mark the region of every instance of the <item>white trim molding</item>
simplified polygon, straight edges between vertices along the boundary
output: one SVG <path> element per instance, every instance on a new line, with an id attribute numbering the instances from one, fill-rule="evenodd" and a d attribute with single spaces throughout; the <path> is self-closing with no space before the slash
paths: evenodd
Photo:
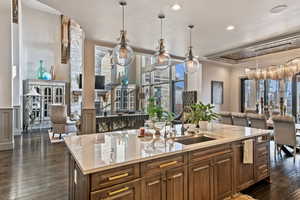
<path id="1" fill-rule="evenodd" d="M 13 130 L 13 108 L 0 108 L 0 151 L 3 150 L 9 150 L 13 149 L 14 145 Z"/>

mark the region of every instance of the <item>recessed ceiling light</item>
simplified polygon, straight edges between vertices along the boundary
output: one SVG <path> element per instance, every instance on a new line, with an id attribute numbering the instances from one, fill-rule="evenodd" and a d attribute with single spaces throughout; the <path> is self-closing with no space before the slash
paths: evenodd
<path id="1" fill-rule="evenodd" d="M 231 25 L 230 25 L 228 26 L 227 26 L 226 30 L 230 31 L 235 29 L 235 26 Z"/>
<path id="2" fill-rule="evenodd" d="M 172 10 L 177 11 L 181 9 L 182 7 L 180 4 L 176 3 L 172 5 L 171 8 Z"/>
<path id="3" fill-rule="evenodd" d="M 274 7 L 269 11 L 273 14 L 277 14 L 282 12 L 286 9 L 287 9 L 288 6 L 284 4 L 281 4 L 283 5 L 279 5 Z"/>

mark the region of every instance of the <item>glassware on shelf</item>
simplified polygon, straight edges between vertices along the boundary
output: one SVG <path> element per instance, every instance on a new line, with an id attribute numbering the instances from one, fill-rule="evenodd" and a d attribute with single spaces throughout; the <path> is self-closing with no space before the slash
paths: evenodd
<path id="1" fill-rule="evenodd" d="M 41 80 L 43 79 L 43 75 L 45 71 L 43 64 L 43 60 L 40 60 L 38 69 L 37 74 L 37 78 Z"/>

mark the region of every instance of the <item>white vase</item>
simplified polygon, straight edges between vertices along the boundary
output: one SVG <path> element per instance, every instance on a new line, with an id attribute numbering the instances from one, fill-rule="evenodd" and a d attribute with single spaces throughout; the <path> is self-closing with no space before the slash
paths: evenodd
<path id="1" fill-rule="evenodd" d="M 209 122 L 207 121 L 199 121 L 199 127 L 201 131 L 208 131 L 209 126 Z"/>

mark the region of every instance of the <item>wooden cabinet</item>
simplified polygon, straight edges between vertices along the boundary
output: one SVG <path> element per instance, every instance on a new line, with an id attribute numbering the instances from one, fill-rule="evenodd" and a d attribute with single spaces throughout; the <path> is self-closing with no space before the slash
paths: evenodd
<path id="1" fill-rule="evenodd" d="M 112 169 L 97 173 L 91 175 L 91 190 L 93 191 L 101 189 L 107 187 L 126 182 L 136 179 L 140 177 L 140 169 L 138 164 L 133 164 L 135 165 L 131 165 L 120 167 L 116 169 Z"/>
<path id="2" fill-rule="evenodd" d="M 189 189 L 188 187 L 189 193 L 189 200 L 213 200 L 214 195 L 213 194 L 213 174 L 212 159 L 208 159 L 189 167 Z"/>
<path id="3" fill-rule="evenodd" d="M 147 162 L 142 164 L 142 174 L 147 175 L 142 181 L 142 200 L 187 200 L 187 170 L 185 165 L 186 161 L 186 156 L 183 154 L 179 155 L 155 160 L 156 161 Z"/>
<path id="4" fill-rule="evenodd" d="M 53 104 L 65 104 L 66 102 L 66 91 L 67 83 L 64 81 L 50 80 L 52 81 L 44 80 L 28 79 L 23 81 L 23 93 L 24 95 L 31 91 L 33 87 L 41 96 L 39 106 L 34 108 L 35 119 L 33 124 L 31 126 L 35 127 L 36 124 L 36 128 L 48 128 L 51 126 L 50 121 L 50 105 Z M 23 111 L 23 115 L 27 118 L 26 116 L 31 113 L 27 110 L 24 105 Z M 30 102 L 24 98 L 23 100 L 23 104 L 25 105 Z M 24 120 L 23 123 L 24 123 L 24 127 L 28 127 L 27 120 Z"/>
<path id="5" fill-rule="evenodd" d="M 243 161 L 243 144 L 242 142 L 238 142 L 235 146 L 234 148 L 235 160 L 235 181 L 236 185 L 235 187 L 237 192 L 249 187 L 250 185 L 254 184 L 255 180 L 254 169 L 254 164 L 244 164 Z"/>
<path id="6" fill-rule="evenodd" d="M 185 166 L 183 167 L 172 169 L 167 171 L 166 176 L 166 199 L 169 200 L 186 200 L 187 198 L 187 171 Z"/>
<path id="7" fill-rule="evenodd" d="M 178 167 L 180 168 L 170 169 L 165 172 L 165 173 L 148 177 L 145 178 L 142 182 L 142 200 L 186 200 L 187 198 L 187 172 L 186 167 Z"/>
<path id="8" fill-rule="evenodd" d="M 233 155 L 232 150 L 230 146 L 219 146 L 214 149 L 214 151 L 210 149 L 199 152 L 198 151 L 190 153 L 190 158 L 193 158 L 199 162 L 192 163 L 189 167 L 189 200 L 206 200 L 223 199 L 233 194 Z M 210 154 L 206 154 L 202 155 L 203 152 L 208 152 L 212 151 Z M 200 157 L 195 155 L 201 154 L 201 157 Z M 206 158 L 205 160 L 201 160 L 201 158 Z"/>
<path id="9" fill-rule="evenodd" d="M 164 186 L 162 178 L 160 174 L 156 176 L 147 177 L 142 180 L 142 199 L 145 200 L 161 200 L 165 199 L 163 196 L 163 188 Z"/>
<path id="10" fill-rule="evenodd" d="M 257 138 L 256 140 L 255 147 L 256 151 L 255 152 L 255 169 L 254 167 L 255 173 L 255 180 L 258 181 L 259 181 L 268 177 L 270 177 L 270 155 L 269 148 L 270 150 L 269 143 L 269 139 L 267 138 Z"/>
<path id="11" fill-rule="evenodd" d="M 134 181 L 122 184 L 117 185 L 109 188 L 94 192 L 91 192 L 91 200 L 136 200 L 140 200 L 141 196 L 140 195 L 141 192 L 140 187 L 140 183 L 139 179 Z"/>
<path id="12" fill-rule="evenodd" d="M 217 200 L 223 200 L 224 198 L 229 196 L 233 194 L 233 157 L 232 153 L 229 153 L 215 157 L 214 170 L 214 183 L 213 181 L 215 198 Z"/>
<path id="13" fill-rule="evenodd" d="M 179 153 L 174 155 L 150 160 L 139 163 L 127 165 L 87 175 L 83 175 L 72 157 L 70 159 L 70 172 L 69 185 L 70 193 L 69 200 L 100 200 L 104 199 L 125 200 L 222 200 L 250 186 L 263 179 L 270 177 L 269 142 L 269 138 L 260 139 L 258 137 L 254 138 L 254 164 L 243 164 L 243 141 L 239 141 L 193 151 L 183 153 Z"/>

